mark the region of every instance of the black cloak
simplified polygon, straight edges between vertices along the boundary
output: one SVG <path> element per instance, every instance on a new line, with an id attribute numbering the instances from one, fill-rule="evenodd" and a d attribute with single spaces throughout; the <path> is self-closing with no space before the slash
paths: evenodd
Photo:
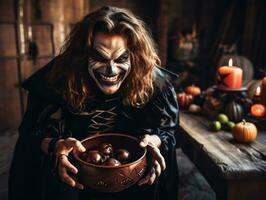
<path id="1" fill-rule="evenodd" d="M 155 78 L 154 82 L 155 90 L 153 96 L 145 106 L 138 108 L 122 105 L 120 94 L 110 95 L 97 94 L 95 99 L 90 101 L 87 107 L 81 112 L 74 109 L 60 96 L 47 86 L 47 75 L 53 66 L 54 60 L 53 60 L 29 78 L 23 84 L 23 88 L 29 91 L 28 96 L 27 109 L 19 129 L 19 136 L 16 145 L 10 170 L 9 179 L 9 200 L 27 199 L 28 200 L 50 200 L 55 199 L 74 200 L 87 199 L 85 200 L 100 199 L 121 199 L 176 200 L 178 195 L 178 172 L 175 147 L 176 143 L 175 135 L 178 128 L 179 121 L 178 116 L 178 106 L 176 98 L 176 94 L 170 80 L 171 74 L 164 69 L 157 67 L 154 68 L 154 74 Z M 138 186 L 137 184 L 122 192 L 110 194 L 104 194 L 88 189 L 82 191 L 72 188 L 61 182 L 59 178 L 53 170 L 53 163 L 49 157 L 42 152 L 40 148 L 41 140 L 46 137 L 74 137 L 78 139 L 84 138 L 90 134 L 94 134 L 96 131 L 107 132 L 120 132 L 132 134 L 137 137 L 146 134 L 157 134 L 160 138 L 162 142 L 160 150 L 165 159 L 167 168 L 155 181 L 153 185 Z M 91 198 L 98 196 L 102 198 Z"/>

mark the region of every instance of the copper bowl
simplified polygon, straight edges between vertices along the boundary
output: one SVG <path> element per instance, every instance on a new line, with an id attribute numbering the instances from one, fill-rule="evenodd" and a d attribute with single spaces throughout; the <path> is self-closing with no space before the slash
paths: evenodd
<path id="1" fill-rule="evenodd" d="M 107 142 L 113 145 L 114 149 L 123 148 L 127 149 L 130 153 L 132 158 L 130 163 L 119 165 L 121 166 L 110 166 L 98 165 L 86 162 L 80 158 L 81 153 L 77 152 L 73 152 L 74 163 L 78 169 L 78 180 L 85 186 L 96 190 L 102 192 L 119 192 L 128 188 L 140 180 L 140 179 L 145 173 L 147 164 L 146 153 L 147 152 L 146 148 L 141 148 L 139 145 L 139 140 L 135 137 L 123 134 L 113 133 L 104 133 L 87 138 L 81 141 L 85 148 L 89 150 L 97 148 L 99 144 Z"/>

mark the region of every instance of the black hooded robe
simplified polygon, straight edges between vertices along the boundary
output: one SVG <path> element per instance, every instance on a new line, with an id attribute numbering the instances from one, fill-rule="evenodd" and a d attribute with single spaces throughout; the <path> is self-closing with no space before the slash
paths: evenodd
<path id="1" fill-rule="evenodd" d="M 70 106 L 57 94 L 47 87 L 46 80 L 47 75 L 53 66 L 54 60 L 53 60 L 33 75 L 23 83 L 23 87 L 29 91 L 28 98 L 27 109 L 19 129 L 19 136 L 16 145 L 10 170 L 9 181 L 9 200 L 50 200 L 55 199 L 74 200 L 115 199 L 176 200 L 178 191 L 178 172 L 175 148 L 176 143 L 175 136 L 178 126 L 178 108 L 175 91 L 169 80 L 169 73 L 164 70 L 157 67 L 154 68 L 155 82 L 154 80 L 155 91 L 152 97 L 144 107 L 140 108 L 125 106 L 121 103 L 121 98 L 119 94 L 111 95 L 106 95 L 100 94 L 92 101 L 88 105 L 83 112 L 77 111 Z M 137 137 L 147 134 L 157 134 L 160 138 L 162 142 L 160 150 L 165 159 L 167 168 L 155 181 L 153 185 L 138 186 L 137 184 L 122 192 L 109 194 L 100 193 L 90 189 L 80 190 L 72 188 L 60 181 L 59 177 L 53 171 L 53 163 L 48 156 L 43 153 L 40 148 L 41 140 L 46 137 L 74 137 L 79 140 L 100 131 L 101 132 L 121 132 L 130 134 Z M 54 117 L 60 110 L 60 117 Z"/>

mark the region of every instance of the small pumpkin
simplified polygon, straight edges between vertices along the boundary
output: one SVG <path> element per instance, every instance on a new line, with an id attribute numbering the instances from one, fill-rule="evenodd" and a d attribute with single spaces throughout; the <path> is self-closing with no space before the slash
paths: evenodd
<path id="1" fill-rule="evenodd" d="M 233 136 L 238 142 L 249 143 L 255 140 L 257 136 L 257 132 L 258 132 L 256 127 L 253 123 L 247 122 L 244 119 L 243 121 L 238 123 L 233 127 L 232 132 Z"/>
<path id="2" fill-rule="evenodd" d="M 229 118 L 231 121 L 236 122 L 240 122 L 243 117 L 244 113 L 244 109 L 243 109 L 242 105 L 233 100 L 234 101 L 229 102 L 225 108 L 225 113 Z"/>
<path id="3" fill-rule="evenodd" d="M 201 94 L 201 89 L 198 87 L 194 85 L 190 85 L 192 86 L 188 86 L 185 88 L 185 92 L 188 94 L 192 94 L 190 95 L 196 96 Z"/>
<path id="4" fill-rule="evenodd" d="M 187 108 L 192 104 L 193 100 L 193 96 L 189 94 L 187 94 L 183 92 L 182 93 L 178 93 L 177 96 L 178 104 L 179 102 L 179 107 L 185 109 Z"/>

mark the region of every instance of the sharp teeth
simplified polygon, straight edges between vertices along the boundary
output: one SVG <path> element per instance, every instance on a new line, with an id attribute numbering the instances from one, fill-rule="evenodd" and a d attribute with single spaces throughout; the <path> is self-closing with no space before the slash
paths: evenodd
<path id="1" fill-rule="evenodd" d="M 102 79 L 106 81 L 110 81 L 114 82 L 117 81 L 118 77 L 118 75 L 112 76 L 111 77 L 103 75 L 104 74 L 100 74 Z"/>

